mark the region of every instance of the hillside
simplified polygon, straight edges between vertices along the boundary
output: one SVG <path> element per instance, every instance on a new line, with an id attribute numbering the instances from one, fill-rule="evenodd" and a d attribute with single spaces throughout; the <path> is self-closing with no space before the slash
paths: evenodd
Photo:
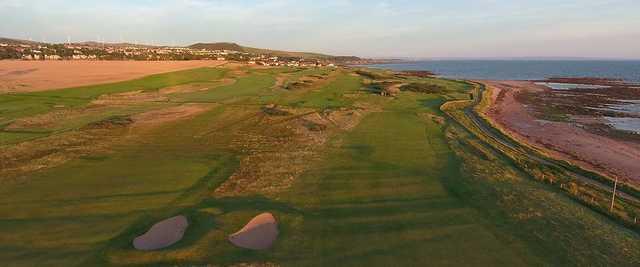
<path id="1" fill-rule="evenodd" d="M 219 42 L 215 43 L 198 43 L 187 46 L 186 48 L 194 49 L 217 50 L 227 50 L 241 52 L 274 56 L 286 58 L 297 58 L 317 60 L 327 60 L 341 63 L 356 62 L 360 61 L 363 59 L 353 56 L 338 56 L 307 52 L 297 52 L 277 50 L 266 49 L 242 46 L 236 43 L 226 42 Z M 96 48 L 105 47 L 113 47 L 117 48 L 128 47 L 151 48 L 155 48 L 166 47 L 142 44 L 98 42 L 92 41 L 86 41 L 84 42 L 74 42 L 73 45 Z M 31 45 L 44 44 L 44 43 L 0 37 L 0 43 L 4 43 L 12 45 L 19 45 L 24 44 Z"/>
<path id="2" fill-rule="evenodd" d="M 110 47 L 120 48 L 125 47 L 130 47 L 147 48 L 151 48 L 164 47 L 162 46 L 158 46 L 142 44 L 122 43 L 113 43 L 105 42 L 105 43 L 93 41 L 87 41 L 83 42 L 76 42 L 71 44 L 76 45 L 91 47 L 97 48 L 105 46 Z"/>
<path id="3" fill-rule="evenodd" d="M 13 45 L 17 45 L 26 44 L 31 45 L 36 44 L 40 44 L 40 42 L 38 42 L 26 40 L 15 39 L 7 38 L 0 37 L 0 43 L 3 43 Z"/>
<path id="4" fill-rule="evenodd" d="M 244 47 L 241 46 L 235 43 L 220 42 L 218 43 L 198 43 L 188 46 L 188 48 L 195 49 L 217 50 L 227 50 L 241 52 L 245 52 Z"/>
<path id="5" fill-rule="evenodd" d="M 302 52 L 296 52 L 276 50 L 248 47 L 242 46 L 235 43 L 231 43 L 221 42 L 219 43 L 199 43 L 188 46 L 188 48 L 196 49 L 219 50 L 226 50 L 250 53 L 255 54 L 266 54 L 274 56 L 283 57 L 293 57 L 309 59 L 320 59 L 359 60 L 359 58 L 350 56 L 346 57 L 338 56 L 327 55 L 318 53 Z"/>
<path id="6" fill-rule="evenodd" d="M 370 60 L 352 56 L 336 56 L 317 53 L 284 51 L 243 46 L 236 43 L 223 42 L 217 43 L 197 43 L 185 47 L 187 48 L 201 50 L 201 49 L 213 51 L 222 50 L 227 50 L 259 55 L 276 56 L 282 58 L 296 58 L 327 61 L 344 64 L 359 64 L 365 62 L 370 62 Z M 167 47 L 142 44 L 98 42 L 92 41 L 85 41 L 83 42 L 74 42 L 73 45 L 98 49 L 107 47 L 114 48 L 119 48 L 134 47 L 151 49 Z M 0 43 L 12 45 L 47 45 L 44 43 L 8 38 L 4 38 L 0 37 Z"/>
<path id="7" fill-rule="evenodd" d="M 275 56 L 284 57 L 295 57 L 311 59 L 331 59 L 336 57 L 334 56 L 316 53 L 302 52 L 295 52 L 275 50 L 257 48 L 245 47 L 244 46 L 245 52 L 257 54 L 267 54 Z"/>

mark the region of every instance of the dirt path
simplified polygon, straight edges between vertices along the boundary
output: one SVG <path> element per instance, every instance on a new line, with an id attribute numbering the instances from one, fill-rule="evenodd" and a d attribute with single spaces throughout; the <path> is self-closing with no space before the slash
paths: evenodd
<path id="1" fill-rule="evenodd" d="M 96 84 L 129 80 L 155 74 L 209 66 L 219 66 L 227 62 L 221 61 L 0 61 L 0 93 L 15 92 L 33 92 Z"/>
<path id="2" fill-rule="evenodd" d="M 493 105 L 486 111 L 486 115 L 496 123 L 500 125 L 519 141 L 527 143 L 547 151 L 555 157 L 575 163 L 581 167 L 599 172 L 612 177 L 618 177 L 636 184 L 640 184 L 640 145 L 634 143 L 621 141 L 590 133 L 571 123 L 563 122 L 555 122 L 539 120 L 532 116 L 527 106 L 517 101 L 515 95 L 524 90 L 544 90 L 531 82 L 518 82 L 510 81 L 506 82 L 484 81 L 489 89 L 489 92 Z"/>

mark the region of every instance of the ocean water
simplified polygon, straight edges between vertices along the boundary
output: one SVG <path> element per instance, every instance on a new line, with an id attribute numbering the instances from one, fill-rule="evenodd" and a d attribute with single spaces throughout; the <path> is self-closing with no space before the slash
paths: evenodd
<path id="1" fill-rule="evenodd" d="M 562 90 L 583 89 L 601 89 L 610 88 L 610 86 L 593 85 L 589 84 L 583 84 L 565 83 L 561 83 L 541 82 L 536 83 L 536 84 L 545 86 L 555 90 Z"/>
<path id="2" fill-rule="evenodd" d="M 628 82 L 640 83 L 640 61 L 574 60 L 460 60 L 432 60 L 401 63 L 369 65 L 367 67 L 397 70 L 424 70 L 433 72 L 442 77 L 461 79 L 511 80 L 540 80 L 553 77 L 589 77 L 622 79 Z"/>
<path id="3" fill-rule="evenodd" d="M 637 134 L 640 134 L 640 118 L 626 117 L 605 117 L 605 118 L 608 122 L 607 124 L 614 128 L 618 130 L 629 132 Z"/>

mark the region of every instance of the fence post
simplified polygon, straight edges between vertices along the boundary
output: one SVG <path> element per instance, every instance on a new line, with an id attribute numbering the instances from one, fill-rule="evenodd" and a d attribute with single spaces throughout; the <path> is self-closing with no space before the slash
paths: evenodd
<path id="1" fill-rule="evenodd" d="M 614 208 L 616 194 L 618 181 L 618 177 L 617 176 L 614 184 L 614 186 L 612 198 L 610 210 L 612 212 Z"/>

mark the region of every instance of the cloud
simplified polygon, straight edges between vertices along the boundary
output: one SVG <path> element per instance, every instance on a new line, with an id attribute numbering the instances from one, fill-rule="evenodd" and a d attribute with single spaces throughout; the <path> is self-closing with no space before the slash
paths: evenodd
<path id="1" fill-rule="evenodd" d="M 42 36 L 50 40 L 65 41 L 69 34 L 75 39 L 95 40 L 99 34 L 104 40 L 119 41 L 121 37 L 131 41 L 187 44 L 191 42 L 222 41 L 235 41 L 250 45 L 280 49 L 303 50 L 367 56 L 451 56 L 475 54 L 479 56 L 496 53 L 496 46 L 505 51 L 522 51 L 526 53 L 525 49 L 508 49 L 508 44 L 517 44 L 522 47 L 545 40 L 545 48 L 539 52 L 571 51 L 567 47 L 573 41 L 588 42 L 614 35 L 617 42 L 594 49 L 580 50 L 603 54 L 613 51 L 631 51 L 632 44 L 638 46 L 640 41 L 631 38 L 640 34 L 640 17 L 635 12 L 640 9 L 640 2 L 633 0 L 579 0 L 567 1 L 545 0 L 534 1 L 522 0 L 452 0 L 448 1 L 374 0 L 328 0 L 322 1 L 300 0 L 280 0 L 268 1 L 246 0 L 229 1 L 213 0 L 123 0 L 101 1 L 43 0 L 38 1 L 0 0 L 0 36 L 11 36 L 21 38 Z"/>

